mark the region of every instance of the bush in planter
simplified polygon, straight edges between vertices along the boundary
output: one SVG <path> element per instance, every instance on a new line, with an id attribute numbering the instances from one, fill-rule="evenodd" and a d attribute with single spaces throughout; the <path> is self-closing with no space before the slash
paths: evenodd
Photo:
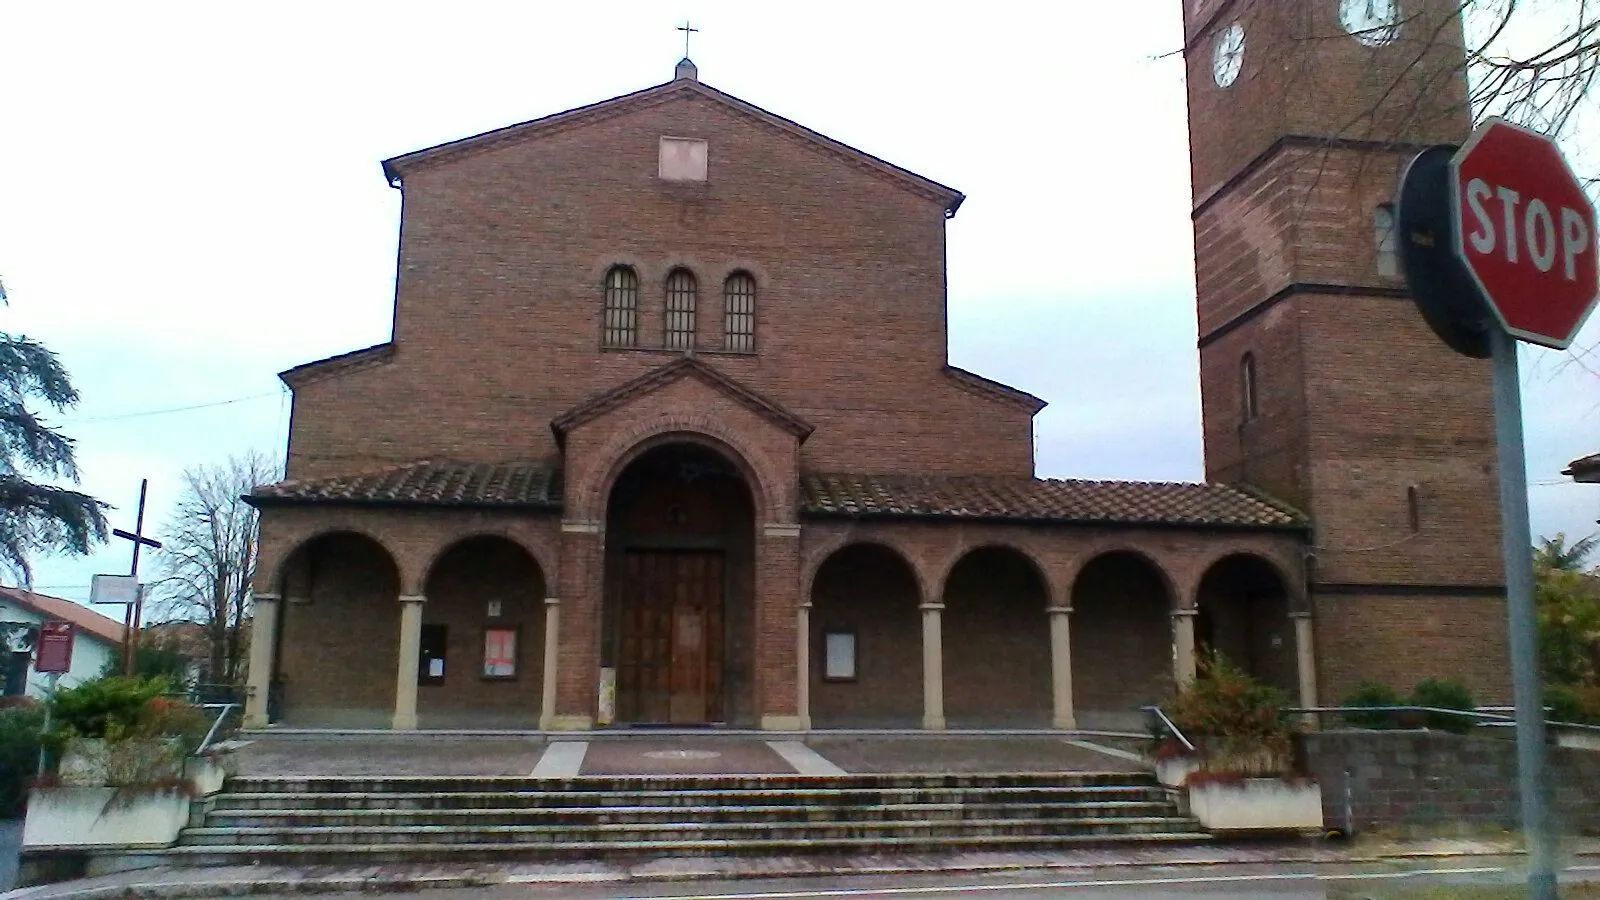
<path id="1" fill-rule="evenodd" d="M 1209 653 L 1200 662 L 1196 678 L 1174 696 L 1169 714 L 1175 725 L 1195 742 L 1201 751 L 1201 768 L 1213 772 L 1228 772 L 1243 776 L 1274 776 L 1288 773 L 1293 765 L 1293 737 L 1295 730 L 1284 710 L 1288 701 L 1281 690 L 1262 684 L 1237 668 L 1218 652 Z"/>
<path id="2" fill-rule="evenodd" d="M 1547 718 L 1553 721 L 1580 724 L 1600 724 L 1600 686 L 1590 685 L 1550 684 L 1545 686 L 1545 704 L 1548 708 Z"/>
<path id="3" fill-rule="evenodd" d="M 171 786 L 180 780 L 184 759 L 196 749 L 210 725 L 199 707 L 160 695 L 168 683 L 163 679 L 108 677 L 58 693 L 54 702 L 61 722 L 51 735 L 64 748 L 61 776 L 66 782 L 121 787 L 152 787 Z"/>
<path id="4" fill-rule="evenodd" d="M 1396 690 L 1385 684 L 1373 681 L 1362 681 L 1346 696 L 1341 705 L 1347 707 L 1382 707 L 1407 705 L 1405 701 Z M 1377 729 L 1393 727 L 1395 723 L 1390 711 L 1377 710 L 1370 712 L 1347 712 L 1341 715 L 1347 724 L 1355 727 Z"/>
<path id="5" fill-rule="evenodd" d="M 1469 689 L 1461 682 L 1449 679 L 1427 678 L 1417 684 L 1411 699 L 1411 705 L 1444 709 L 1454 709 L 1470 712 L 1476 709 L 1476 702 Z M 1441 713 L 1428 713 L 1423 716 L 1423 724 L 1426 728 L 1464 734 L 1472 731 L 1476 720 L 1468 716 L 1458 716 Z"/>
<path id="6" fill-rule="evenodd" d="M 6 709 L 0 709 L 0 818 L 18 817 L 23 812 L 28 784 L 36 769 L 43 721 L 43 707 L 33 703 L 9 704 Z"/>
<path id="7" fill-rule="evenodd" d="M 91 739 L 118 739 L 132 731 L 146 704 L 168 690 L 170 683 L 164 678 L 151 679 L 125 676 L 109 676 L 91 680 L 57 692 L 50 701 L 54 725 L 60 740 L 72 736 Z"/>

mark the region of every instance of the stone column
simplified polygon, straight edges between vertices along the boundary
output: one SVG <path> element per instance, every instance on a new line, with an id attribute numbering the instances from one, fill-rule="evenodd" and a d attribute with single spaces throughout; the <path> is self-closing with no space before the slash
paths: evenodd
<path id="1" fill-rule="evenodd" d="M 1047 609 L 1050 623 L 1053 711 L 1052 726 L 1061 729 L 1071 729 L 1076 728 L 1072 683 L 1070 624 L 1071 607 L 1061 606 L 1052 606 Z"/>
<path id="2" fill-rule="evenodd" d="M 559 638 L 560 616 L 560 601 L 552 596 L 544 599 L 546 614 L 542 669 L 541 702 L 539 725 L 540 730 L 550 730 L 555 719 L 560 643 Z"/>
<path id="3" fill-rule="evenodd" d="M 1315 657 L 1313 620 L 1310 611 L 1296 611 L 1289 615 L 1294 622 L 1299 692 L 1299 704 L 1303 707 L 1316 707 L 1318 703 L 1316 662 Z M 1308 719 L 1315 722 L 1315 715 L 1311 715 Z"/>
<path id="4" fill-rule="evenodd" d="M 401 595 L 401 612 L 395 704 L 392 726 L 396 730 L 414 730 L 418 727 L 417 706 L 418 670 L 420 654 L 422 611 L 426 596 L 420 595 Z"/>
<path id="5" fill-rule="evenodd" d="M 563 731 L 584 731 L 594 728 L 600 685 L 600 628 L 605 561 L 604 529 L 599 522 L 563 520 L 562 524 L 557 595 L 561 598 L 564 609 L 561 616 L 563 629 L 557 649 L 556 697 L 549 721 L 549 729 Z"/>
<path id="6" fill-rule="evenodd" d="M 942 618 L 943 602 L 921 603 L 922 619 L 923 653 L 924 728 L 934 730 L 945 728 L 942 662 Z"/>
<path id="7" fill-rule="evenodd" d="M 272 593 L 255 593 L 250 642 L 248 680 L 243 724 L 247 728 L 261 728 L 269 724 L 268 706 L 273 672 L 274 653 L 277 642 L 278 619 L 280 596 Z"/>
<path id="8" fill-rule="evenodd" d="M 797 608 L 796 677 L 797 705 L 797 714 L 800 730 L 811 730 L 811 718 L 809 713 L 810 679 L 811 670 L 810 653 L 811 644 L 810 633 L 810 613 L 813 603 L 808 600 L 799 604 Z"/>
<path id="9" fill-rule="evenodd" d="M 1179 688 L 1188 685 L 1196 678 L 1197 666 L 1194 619 L 1199 614 L 1196 608 L 1182 608 L 1173 611 L 1174 645 L 1174 676 Z"/>
<path id="10" fill-rule="evenodd" d="M 765 730 L 794 731 L 805 727 L 800 699 L 803 682 L 791 680 L 799 668 L 799 660 L 790 658 L 804 645 L 804 637 L 790 633 L 800 622 L 794 612 L 800 604 L 800 526 L 792 523 L 766 523 L 757 532 L 755 548 L 755 634 L 757 669 L 755 673 L 760 727 Z"/>

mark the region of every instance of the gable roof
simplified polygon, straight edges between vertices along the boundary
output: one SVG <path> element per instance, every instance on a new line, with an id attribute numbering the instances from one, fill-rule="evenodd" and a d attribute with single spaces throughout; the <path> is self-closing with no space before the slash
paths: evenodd
<path id="1" fill-rule="evenodd" d="M 124 638 L 124 627 L 122 623 L 74 602 L 61 598 L 40 594 L 17 587 L 0 586 L 0 600 L 8 601 L 27 608 L 48 619 L 59 619 L 71 622 L 80 630 L 111 644 L 120 644 Z"/>
<path id="2" fill-rule="evenodd" d="M 1580 482 L 1600 482 L 1600 452 L 1572 461 L 1563 473 Z"/>
<path id="3" fill-rule="evenodd" d="M 1102 524 L 1286 529 L 1304 530 L 1310 524 L 1304 515 L 1289 506 L 1232 485 L 1198 483 L 1063 480 L 1022 477 L 970 476 L 864 475 L 812 473 L 801 479 L 803 511 L 816 517 L 954 519 L 1047 524 Z"/>
<path id="4" fill-rule="evenodd" d="M 671 81 L 603 101 L 393 157 L 383 162 L 383 171 L 391 186 L 403 182 L 406 170 L 521 139 L 591 123 L 686 96 L 703 97 L 741 116 L 799 140 L 816 150 L 873 173 L 912 192 L 944 204 L 946 217 L 953 217 L 965 197 L 960 191 L 900 167 L 689 77 L 678 77 Z"/>
<path id="5" fill-rule="evenodd" d="M 372 472 L 307 479 L 287 480 L 257 487 L 243 499 L 255 507 L 307 505 L 411 506 L 559 510 L 562 503 L 559 471 L 543 463 L 528 461 L 501 462 L 423 461 Z"/>
<path id="6" fill-rule="evenodd" d="M 815 428 L 779 404 L 750 389 L 695 357 L 686 355 L 621 385 L 594 396 L 553 419 L 551 425 L 559 443 L 563 442 L 567 432 L 620 406 L 631 400 L 687 377 L 695 377 L 792 433 L 803 442 Z"/>
<path id="7" fill-rule="evenodd" d="M 947 364 L 943 370 L 945 375 L 953 380 L 963 389 L 1018 406 L 1027 410 L 1032 414 L 1036 414 L 1047 406 L 1048 402 L 1036 396 L 1011 386 L 979 375 L 963 368 Z"/>
<path id="8" fill-rule="evenodd" d="M 279 378 L 292 389 L 314 380 L 352 370 L 389 361 L 393 356 L 395 347 L 391 341 L 303 364 L 279 373 Z"/>

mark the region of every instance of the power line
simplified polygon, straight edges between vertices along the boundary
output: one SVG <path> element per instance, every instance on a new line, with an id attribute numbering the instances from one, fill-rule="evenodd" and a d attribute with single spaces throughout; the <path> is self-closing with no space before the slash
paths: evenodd
<path id="1" fill-rule="evenodd" d="M 61 427 L 73 427 L 85 424 L 125 420 L 135 418 L 183 412 L 217 407 L 254 400 L 279 396 L 280 391 L 269 392 L 203 403 L 135 412 L 98 416 L 80 419 L 69 419 L 62 422 Z"/>

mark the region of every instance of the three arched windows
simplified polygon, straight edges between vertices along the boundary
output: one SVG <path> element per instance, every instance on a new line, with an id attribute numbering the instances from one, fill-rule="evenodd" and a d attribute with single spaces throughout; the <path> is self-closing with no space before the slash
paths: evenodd
<path id="1" fill-rule="evenodd" d="M 603 287 L 602 346 L 610 348 L 640 347 L 640 295 L 638 274 L 630 266 L 618 265 L 607 271 Z M 667 273 L 663 286 L 661 347 L 672 350 L 691 350 L 699 346 L 699 294 L 697 276 L 687 267 L 675 267 Z M 735 271 L 724 281 L 722 293 L 722 350 L 749 353 L 755 350 L 756 280 L 749 272 Z"/>

